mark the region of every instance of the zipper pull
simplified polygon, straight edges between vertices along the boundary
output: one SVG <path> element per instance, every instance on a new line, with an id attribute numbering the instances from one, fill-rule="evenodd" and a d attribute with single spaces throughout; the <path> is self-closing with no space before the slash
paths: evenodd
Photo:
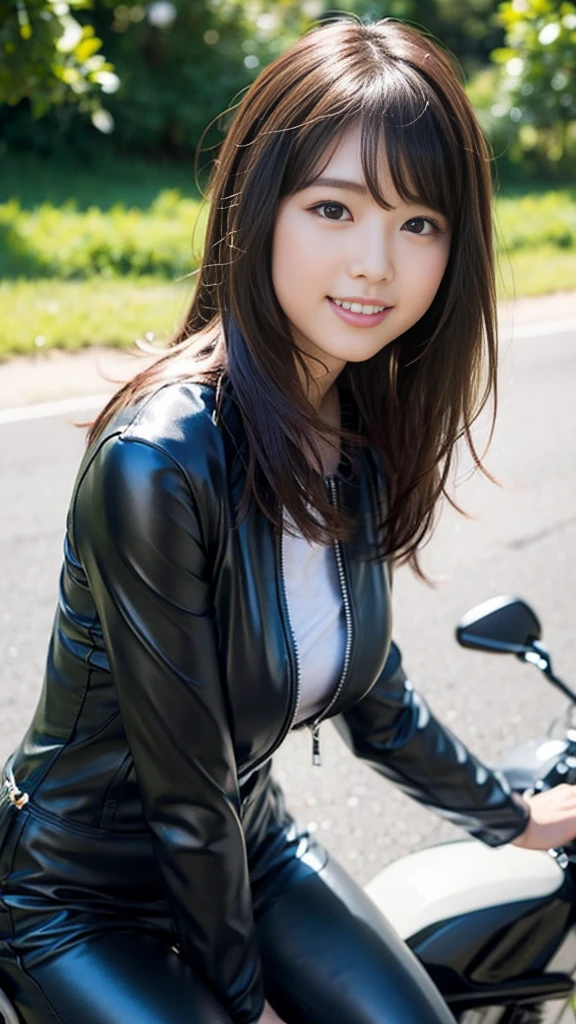
<path id="1" fill-rule="evenodd" d="M 312 731 L 312 764 L 315 766 L 321 766 L 320 747 L 319 733 L 320 729 L 320 723 L 316 723 L 311 727 Z"/>
<path id="2" fill-rule="evenodd" d="M 8 792 L 8 798 L 12 804 L 16 806 L 19 811 L 29 802 L 29 794 L 20 790 L 17 785 L 11 773 L 10 772 L 10 777 L 4 780 L 4 785 Z"/>

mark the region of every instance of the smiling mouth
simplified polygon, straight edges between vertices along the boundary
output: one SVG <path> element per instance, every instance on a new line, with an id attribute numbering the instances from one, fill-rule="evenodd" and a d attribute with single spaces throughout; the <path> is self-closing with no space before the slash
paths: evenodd
<path id="1" fill-rule="evenodd" d="M 383 312 L 388 309 L 392 308 L 390 305 L 386 304 L 367 301 L 362 303 L 352 301 L 336 299 L 329 296 L 330 301 L 339 307 L 354 313 L 364 313 L 364 315 L 369 315 Z"/>

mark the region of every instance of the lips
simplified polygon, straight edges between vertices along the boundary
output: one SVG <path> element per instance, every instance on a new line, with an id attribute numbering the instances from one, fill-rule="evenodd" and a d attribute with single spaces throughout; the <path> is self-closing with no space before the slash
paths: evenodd
<path id="1" fill-rule="evenodd" d="M 380 312 L 371 314 L 365 314 L 353 312 L 340 306 L 328 296 L 328 301 L 331 308 L 340 319 L 354 327 L 368 328 L 376 326 L 389 315 L 393 307 L 389 306 Z"/>

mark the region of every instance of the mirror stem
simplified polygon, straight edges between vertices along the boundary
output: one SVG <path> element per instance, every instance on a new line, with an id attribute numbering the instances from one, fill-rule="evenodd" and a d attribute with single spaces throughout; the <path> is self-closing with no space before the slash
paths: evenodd
<path id="1" fill-rule="evenodd" d="M 553 673 L 551 669 L 543 670 L 545 677 L 566 695 L 570 699 L 572 703 L 576 704 L 576 693 L 565 683 Z"/>
<path id="2" fill-rule="evenodd" d="M 563 693 L 572 703 L 576 704 L 576 692 L 553 672 L 550 656 L 544 645 L 539 641 L 532 641 L 530 649 L 526 650 L 522 656 L 522 660 L 534 665 L 541 670 L 545 677 Z"/>

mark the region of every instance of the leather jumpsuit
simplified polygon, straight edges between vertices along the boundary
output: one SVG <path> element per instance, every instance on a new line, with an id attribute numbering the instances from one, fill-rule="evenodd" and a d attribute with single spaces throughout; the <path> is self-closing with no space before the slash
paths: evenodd
<path id="1" fill-rule="evenodd" d="M 243 491 L 246 439 L 230 387 L 170 380 L 117 414 L 83 455 L 70 500 L 57 605 L 40 699 L 28 731 L 4 767 L 0 800 L 0 980 L 25 1022 L 76 1024 L 250 1024 L 260 1019 L 265 995 L 288 1024 L 446 1024 L 453 1019 L 421 966 L 361 890 L 315 838 L 297 826 L 271 773 L 271 757 L 293 725 L 299 702 L 299 670 L 283 588 L 280 538 L 254 501 L 240 526 L 232 530 L 233 512 Z M 375 512 L 385 492 L 378 461 L 369 445 L 341 464 L 329 482 L 330 498 L 355 515 L 355 534 L 336 548 L 346 616 L 346 657 L 339 685 L 318 719 L 306 723 L 317 756 L 323 719 L 330 718 L 354 753 L 415 798 L 492 846 L 507 842 L 525 830 L 528 806 L 442 726 L 406 678 L 391 632 L 389 577 L 386 565 L 366 560 L 375 543 Z M 353 397 L 341 387 L 342 423 L 356 423 Z"/>

